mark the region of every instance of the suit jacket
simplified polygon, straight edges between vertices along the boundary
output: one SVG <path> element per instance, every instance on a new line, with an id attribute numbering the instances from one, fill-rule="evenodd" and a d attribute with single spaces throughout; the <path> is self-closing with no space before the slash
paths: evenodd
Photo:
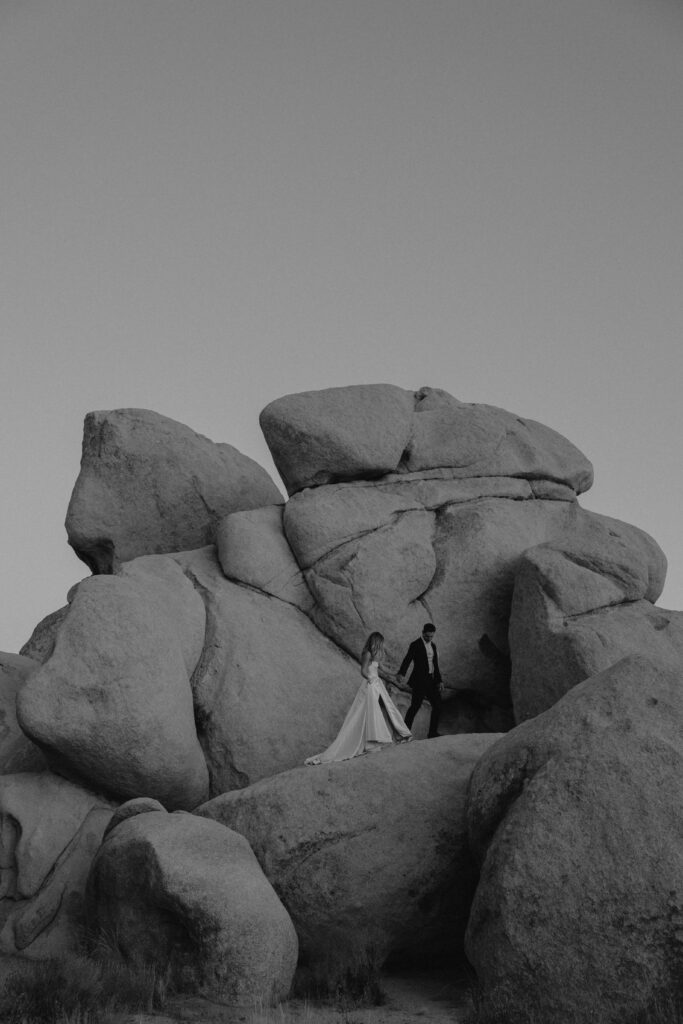
<path id="1" fill-rule="evenodd" d="M 426 649 L 424 642 L 421 637 L 411 643 L 399 669 L 399 674 L 403 676 L 412 662 L 413 668 L 409 681 L 410 688 L 429 686 L 431 680 L 429 674 L 429 667 Z M 437 685 L 441 683 L 441 675 L 439 670 L 437 649 L 435 644 L 432 640 L 433 658 L 433 680 Z"/>

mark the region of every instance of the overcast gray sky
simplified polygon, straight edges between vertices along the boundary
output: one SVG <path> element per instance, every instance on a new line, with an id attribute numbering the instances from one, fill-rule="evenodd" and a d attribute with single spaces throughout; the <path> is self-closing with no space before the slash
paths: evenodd
<path id="1" fill-rule="evenodd" d="M 596 482 L 581 504 L 635 524 L 652 533 L 669 557 L 669 575 L 661 606 L 683 609 L 683 551 L 680 538 L 683 347 L 683 3 L 662 0 L 0 0 L 0 331 L 2 338 L 2 492 L 0 649 L 17 651 L 41 617 L 63 604 L 68 587 L 88 572 L 67 547 L 63 519 L 78 471 L 83 416 L 91 409 L 150 407 L 246 452 L 274 472 L 257 424 L 264 404 L 284 393 L 354 383 L 387 382 L 410 388 L 441 386 L 462 400 L 487 402 L 547 423 L 577 444 L 595 462 Z"/>

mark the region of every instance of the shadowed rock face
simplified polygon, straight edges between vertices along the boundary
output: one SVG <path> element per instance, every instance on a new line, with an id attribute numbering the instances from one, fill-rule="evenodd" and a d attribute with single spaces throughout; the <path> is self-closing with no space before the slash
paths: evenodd
<path id="1" fill-rule="evenodd" d="M 80 474 L 73 491 L 65 520 L 69 543 L 93 573 L 111 573 L 116 566 L 138 556 L 200 547 L 212 541 L 216 522 L 228 512 L 282 502 L 281 494 L 263 468 L 228 444 L 216 444 L 180 423 L 149 410 L 121 409 L 88 413 L 85 420 Z"/>
<path id="2" fill-rule="evenodd" d="M 510 1011 L 533 1010 L 540 1021 L 570 1019 L 578 1023 L 617 1019 L 643 1009 L 660 991 L 672 994 L 680 977 L 680 939 L 683 923 L 683 689 L 680 667 L 674 672 L 639 657 L 629 657 L 576 687 L 549 710 L 511 731 L 485 753 L 472 774 L 468 812 L 471 845 L 482 867 L 468 927 L 466 949 L 491 1005 L 501 996 Z"/>
<path id="3" fill-rule="evenodd" d="M 296 965 L 298 948 L 296 933 L 289 917 L 266 878 L 245 838 L 217 823 L 180 812 L 168 814 L 162 808 L 146 812 L 138 805 L 131 816 L 125 817 L 125 808 L 107 835 L 93 863 L 88 883 L 88 912 L 92 930 L 115 936 L 120 950 L 133 961 L 154 964 L 163 976 L 169 970 L 172 984 L 181 992 L 193 992 L 219 1003 L 231 1005 L 276 1003 L 288 995 Z"/>
<path id="4" fill-rule="evenodd" d="M 5 774 L 15 772 L 40 772 L 48 767 L 43 755 L 39 748 L 31 742 L 20 727 L 16 715 L 16 697 L 29 675 L 39 667 L 39 663 L 27 657 L 0 652 L 0 773 Z"/>
<path id="5" fill-rule="evenodd" d="M 114 807 L 103 799 L 43 770 L 39 773 L 27 772 L 0 776 L 0 953 L 41 959 L 60 956 L 80 948 L 85 920 L 85 886 L 91 863 Z"/>

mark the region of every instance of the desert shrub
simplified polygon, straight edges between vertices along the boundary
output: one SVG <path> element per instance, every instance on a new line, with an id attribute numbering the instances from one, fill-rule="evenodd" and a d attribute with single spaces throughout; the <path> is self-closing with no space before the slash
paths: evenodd
<path id="1" fill-rule="evenodd" d="M 61 959 L 53 959 L 37 963 L 32 971 L 8 976 L 0 993 L 0 1020 L 5 1024 L 105 1024 L 106 1018 L 115 1011 L 134 1010 L 149 1010 L 162 1002 L 164 991 L 152 969 L 125 963 L 119 960 L 99 960 L 81 956 L 72 956 Z"/>

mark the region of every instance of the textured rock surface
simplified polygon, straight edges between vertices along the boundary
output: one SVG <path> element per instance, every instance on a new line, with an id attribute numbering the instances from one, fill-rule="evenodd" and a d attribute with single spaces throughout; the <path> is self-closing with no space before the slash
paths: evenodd
<path id="1" fill-rule="evenodd" d="M 511 691 L 516 721 L 522 721 L 547 709 L 575 684 L 610 666 L 626 654 L 640 652 L 674 667 L 683 663 L 683 613 L 655 608 L 652 602 L 659 596 L 667 563 L 655 542 L 644 532 L 615 520 L 592 514 L 579 538 L 570 535 L 551 544 L 529 549 L 520 560 L 515 580 L 511 611 L 509 635 L 512 664 Z"/>
<path id="2" fill-rule="evenodd" d="M 267 405 L 260 414 L 260 424 L 277 468 L 290 494 L 304 487 L 360 477 L 377 476 L 394 470 L 399 464 L 410 437 L 413 403 L 412 393 L 392 385 L 374 384 L 327 389 L 284 396 Z"/>
<path id="3" fill-rule="evenodd" d="M 293 496 L 284 508 L 284 530 L 317 604 L 309 614 L 320 629 L 347 650 L 358 650 L 371 629 L 379 629 L 387 639 L 387 671 L 396 671 L 409 643 L 427 620 L 435 622 L 446 700 L 461 700 L 464 692 L 502 713 L 509 704 L 510 656 L 508 629 L 515 575 L 526 550 L 543 543 L 571 545 L 574 559 L 592 567 L 595 580 L 621 601 L 644 593 L 653 601 L 663 586 L 666 563 L 656 543 L 640 530 L 583 510 L 561 490 L 555 499 L 540 498 L 529 481 L 510 478 L 448 479 L 441 477 L 421 479 L 413 475 L 402 479 L 395 476 L 375 483 L 349 483 L 309 489 Z"/>
<path id="4" fill-rule="evenodd" d="M 425 957 L 460 947 L 471 895 L 476 881 L 466 839 L 465 802 L 467 787 L 474 764 L 497 736 L 480 735 L 451 737 L 397 746 L 348 761 L 297 769 L 263 781 L 241 791 L 221 795 L 198 809 L 197 813 L 212 817 L 246 836 L 264 870 L 294 921 L 301 947 L 302 967 L 316 973 L 335 970 L 340 972 L 370 955 L 381 963 L 391 953 Z"/>
<path id="5" fill-rule="evenodd" d="M 20 650 L 20 654 L 42 664 L 50 657 L 54 649 L 57 633 L 68 612 L 68 604 L 45 616 L 35 627 L 29 639 Z"/>
<path id="6" fill-rule="evenodd" d="M 55 771 L 124 799 L 142 795 L 154 797 L 169 807 L 195 807 L 208 793 L 208 773 L 196 733 L 189 676 L 201 652 L 204 633 L 204 610 L 202 602 L 173 559 L 152 555 L 125 567 L 121 576 L 91 576 L 77 587 L 50 659 L 31 676 L 18 695 L 17 714 L 22 730 L 40 746 Z"/>
<path id="7" fill-rule="evenodd" d="M 27 738 L 19 726 L 16 715 L 16 696 L 25 682 L 28 675 L 39 667 L 39 663 L 29 658 L 18 655 L 0 652 L 0 773 L 19 772 L 40 772 L 48 767 L 41 750 Z"/>
<path id="8" fill-rule="evenodd" d="M 324 748 L 334 738 L 361 681 L 358 664 L 325 638 L 301 611 L 289 603 L 225 579 L 212 547 L 175 556 L 206 601 L 207 624 L 205 650 L 192 678 L 199 735 L 210 771 L 212 795 L 241 786 L 302 763 L 307 756 Z"/>
<path id="9" fill-rule="evenodd" d="M 85 918 L 85 888 L 88 872 L 113 808 L 108 802 L 47 772 L 41 773 L 22 773 L 0 776 L 0 953 L 42 959 L 61 955 L 80 946 Z"/>
<path id="10" fill-rule="evenodd" d="M 312 609 L 314 602 L 302 572 L 295 559 L 283 530 L 282 521 L 282 506 L 278 505 L 229 514 L 220 521 L 216 530 L 217 556 L 226 577 L 248 585 L 293 604 L 307 612 Z"/>
<path id="11" fill-rule="evenodd" d="M 671 993 L 679 976 L 683 907 L 683 682 L 682 672 L 661 668 L 644 659 L 631 656 L 576 687 L 547 712 L 513 730 L 486 752 L 473 772 L 468 813 L 472 845 L 481 863 L 481 875 L 468 926 L 466 951 L 490 1002 L 505 992 L 509 1012 L 533 1009 L 540 1021 L 570 1019 L 578 1024 L 631 1017 L 661 991 Z"/>
<path id="12" fill-rule="evenodd" d="M 543 425 L 491 406 L 461 402 L 442 390 L 425 387 L 414 393 L 388 384 L 351 386 L 289 395 L 270 403 L 261 413 L 260 423 L 274 460 L 289 494 L 310 486 L 384 475 L 395 471 L 412 472 L 448 467 L 461 477 L 503 476 L 554 480 L 580 494 L 592 485 L 592 466 L 585 456 L 561 435 Z"/>
<path id="13" fill-rule="evenodd" d="M 423 470 L 436 466 L 452 466 L 464 476 L 504 476 L 553 480 L 569 486 L 578 494 L 590 489 L 593 479 L 593 468 L 587 458 L 566 438 L 542 424 L 489 405 L 461 402 L 441 389 L 423 388 L 417 391 L 411 441 L 405 468 L 409 471 Z"/>
<path id="14" fill-rule="evenodd" d="M 244 837 L 212 821 L 181 812 L 171 814 L 155 812 L 131 816 L 109 832 L 93 864 L 88 884 L 88 908 L 91 925 L 106 935 L 114 935 L 122 952 L 135 961 L 156 964 L 162 974 L 170 968 L 171 982 L 178 990 L 198 994 L 217 1002 L 235 1005 L 278 1002 L 288 994 L 296 965 L 298 948 L 296 934 L 289 916 L 275 894 Z"/>
<path id="15" fill-rule="evenodd" d="M 118 806 L 112 816 L 105 830 L 103 838 L 124 821 L 137 815 L 155 812 L 167 813 L 166 810 L 160 802 L 148 797 L 139 797 L 130 800 Z"/>
<path id="16" fill-rule="evenodd" d="M 67 511 L 66 526 L 70 545 L 94 573 L 110 572 L 121 563 L 142 555 L 196 548 L 213 541 L 214 524 L 229 512 L 283 501 L 273 481 L 259 465 L 228 444 L 215 443 L 178 422 L 143 408 L 90 412 L 85 418 L 81 468 Z"/>

